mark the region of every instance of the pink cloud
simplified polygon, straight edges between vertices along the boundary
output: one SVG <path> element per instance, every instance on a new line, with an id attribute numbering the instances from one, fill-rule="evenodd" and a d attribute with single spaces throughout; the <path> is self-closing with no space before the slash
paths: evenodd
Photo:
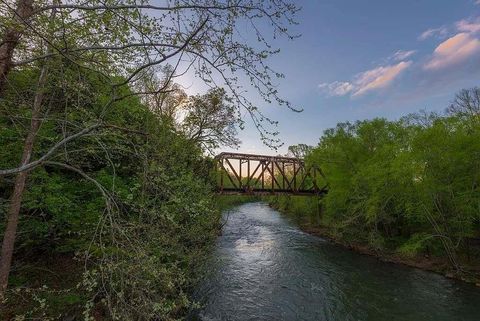
<path id="1" fill-rule="evenodd" d="M 429 61 L 424 65 L 424 69 L 433 70 L 441 69 L 464 61 L 470 57 L 480 52 L 480 41 L 469 33 L 462 32 L 455 35 L 456 36 L 451 37 L 438 45 L 434 51 Z"/>
<path id="2" fill-rule="evenodd" d="M 352 96 L 358 96 L 363 94 L 369 91 L 384 88 L 391 84 L 398 76 L 412 64 L 412 61 L 402 61 L 397 64 L 393 65 L 385 66 L 381 66 L 371 70 L 362 73 L 358 75 L 355 82 L 357 86 L 356 90 Z"/>
<path id="3" fill-rule="evenodd" d="M 331 96 L 343 96 L 349 94 L 353 97 L 362 95 L 367 92 L 375 90 L 379 90 L 388 86 L 405 70 L 412 64 L 412 61 L 403 61 L 396 64 L 384 66 L 380 66 L 356 75 L 352 82 L 343 82 L 337 81 L 330 83 L 323 83 L 319 85 L 319 88 Z"/>

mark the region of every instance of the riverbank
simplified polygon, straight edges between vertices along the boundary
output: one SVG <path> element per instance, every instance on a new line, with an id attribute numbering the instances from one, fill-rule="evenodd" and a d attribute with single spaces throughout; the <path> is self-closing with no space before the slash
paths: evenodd
<path id="1" fill-rule="evenodd" d="M 336 236 L 328 227 L 320 225 L 317 220 L 315 224 L 308 220 L 303 219 L 285 209 L 275 205 L 275 203 L 268 201 L 269 206 L 292 219 L 301 230 L 307 233 L 326 239 L 335 244 L 350 250 L 361 254 L 375 257 L 380 261 L 395 264 L 400 264 L 440 274 L 448 278 L 455 279 L 474 284 L 480 288 L 480 264 L 474 264 L 465 262 L 461 262 L 465 271 L 460 273 L 454 270 L 446 258 L 423 255 L 407 256 L 395 252 L 383 250 L 378 250 L 373 248 L 367 244 L 342 239 Z"/>

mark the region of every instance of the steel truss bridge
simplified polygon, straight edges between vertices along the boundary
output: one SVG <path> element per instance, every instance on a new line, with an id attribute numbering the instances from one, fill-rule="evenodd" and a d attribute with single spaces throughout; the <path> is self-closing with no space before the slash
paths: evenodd
<path id="1" fill-rule="evenodd" d="M 304 160 L 298 158 L 277 156 L 270 156 L 236 153 L 221 153 L 215 157 L 215 161 L 217 177 L 217 193 L 222 194 L 270 195 L 280 194 L 295 195 L 320 196 L 328 192 L 326 181 L 324 176 L 320 168 L 316 166 L 312 166 L 306 167 Z"/>

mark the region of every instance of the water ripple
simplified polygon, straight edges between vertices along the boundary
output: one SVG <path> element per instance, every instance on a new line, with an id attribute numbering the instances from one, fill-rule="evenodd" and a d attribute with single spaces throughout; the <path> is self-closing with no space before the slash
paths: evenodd
<path id="1" fill-rule="evenodd" d="M 203 306 L 200 310 L 194 312 L 192 319 L 209 321 L 218 320 L 283 320 L 394 321 L 398 320 L 419 321 L 441 320 L 450 321 L 480 321 L 480 290 L 476 287 L 416 269 L 380 262 L 373 258 L 357 254 L 334 245 L 322 239 L 304 233 L 264 203 L 248 203 L 224 214 L 227 222 L 220 237 L 211 263 L 212 273 L 199 287 L 196 296 Z"/>

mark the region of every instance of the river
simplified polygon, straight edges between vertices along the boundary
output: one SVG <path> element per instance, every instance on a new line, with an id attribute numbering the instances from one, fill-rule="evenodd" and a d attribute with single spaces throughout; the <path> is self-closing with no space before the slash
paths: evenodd
<path id="1" fill-rule="evenodd" d="M 445 320 L 480 321 L 480 288 L 436 274 L 409 267 L 382 262 L 372 257 L 358 254 L 333 244 L 323 239 L 303 232 L 286 218 L 263 202 L 241 205 L 223 213 L 226 223 L 218 240 L 211 264 L 211 273 L 199 287 L 196 296 L 202 306 L 195 314 L 194 320 L 291 320 L 386 321 L 403 320 L 414 321 Z"/>

